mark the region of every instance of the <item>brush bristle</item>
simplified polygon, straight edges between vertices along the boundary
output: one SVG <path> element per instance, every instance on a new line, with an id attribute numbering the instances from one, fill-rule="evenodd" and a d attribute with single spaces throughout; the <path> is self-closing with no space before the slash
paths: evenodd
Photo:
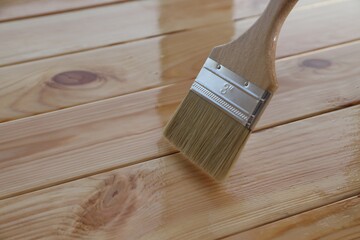
<path id="1" fill-rule="evenodd" d="M 250 131 L 240 123 L 231 117 L 219 108 L 205 100 L 194 92 L 190 91 L 175 114 L 166 127 L 164 133 L 165 137 L 176 147 L 190 160 L 207 173 L 217 180 L 222 180 L 226 177 L 237 158 L 245 142 L 249 135 Z"/>

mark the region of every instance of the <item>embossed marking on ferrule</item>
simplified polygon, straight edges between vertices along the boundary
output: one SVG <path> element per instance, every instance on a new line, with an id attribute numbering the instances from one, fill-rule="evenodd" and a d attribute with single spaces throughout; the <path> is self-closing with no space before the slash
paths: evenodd
<path id="1" fill-rule="evenodd" d="M 255 122 L 266 102 L 269 98 L 271 94 L 255 85 L 255 84 L 244 79 L 230 70 L 213 60 L 208 58 L 192 86 L 191 90 L 222 109 L 246 127 L 252 129 Z"/>

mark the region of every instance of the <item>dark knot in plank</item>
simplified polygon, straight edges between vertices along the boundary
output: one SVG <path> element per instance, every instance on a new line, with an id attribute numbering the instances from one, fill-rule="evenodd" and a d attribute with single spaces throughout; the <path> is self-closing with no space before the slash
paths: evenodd
<path id="1" fill-rule="evenodd" d="M 321 69 L 329 67 L 332 64 L 331 61 L 323 59 L 306 59 L 308 60 L 304 60 L 302 63 L 303 66 L 312 68 Z"/>
<path id="2" fill-rule="evenodd" d="M 87 71 L 77 70 L 73 70 L 75 71 L 68 71 L 60 73 L 52 77 L 52 80 L 58 84 L 70 86 L 87 84 L 95 81 L 98 77 L 98 75 L 94 73 Z"/>

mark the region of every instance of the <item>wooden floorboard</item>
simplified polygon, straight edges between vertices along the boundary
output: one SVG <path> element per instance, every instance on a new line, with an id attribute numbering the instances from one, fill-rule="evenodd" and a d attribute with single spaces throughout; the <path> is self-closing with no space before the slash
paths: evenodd
<path id="1" fill-rule="evenodd" d="M 82 0 L 60 1 L 38 0 L 2 0 L 0 3 L 0 22 L 8 21 L 12 21 L 20 19 L 28 18 L 60 13 L 77 10 L 102 6 L 121 2 L 132 1 L 130 0 Z M 243 14 L 244 10 L 253 15 L 258 15 L 260 10 L 264 9 L 269 0 L 258 0 L 254 1 L 242 0 L 233 0 L 232 3 L 234 5 L 233 12 L 235 18 L 244 18 Z M 311 0 L 303 0 L 297 5 L 305 5 L 309 4 Z M 340 1 L 338 0 L 323 0 L 319 3 L 325 3 L 329 1 Z M 171 0 L 170 1 L 174 2 L 177 0 Z M 157 1 L 161 3 L 161 0 Z"/>
<path id="2" fill-rule="evenodd" d="M 107 4 L 122 2 L 127 0 L 77 0 L 65 1 L 33 0 L 0 0 L 0 22 L 20 19 L 45 15 L 68 11 L 73 10 L 77 10 L 91 7 L 95 7 Z"/>
<path id="3" fill-rule="evenodd" d="M 165 0 L 167 1 L 135 1 L 117 5 L 107 6 L 81 11 L 53 15 L 37 18 L 0 24 L 0 34 L 5 37 L 1 38 L 3 43 L 0 47 L 2 54 L 0 61 L 0 65 L 8 64 L 77 51 L 138 39 L 170 32 L 219 23 L 232 21 L 233 17 L 231 7 L 233 1 L 220 1 L 212 0 L 210 5 L 208 0 L 195 1 L 187 0 Z M 246 9 L 244 9 L 244 17 L 248 16 Z M 208 14 L 198 14 L 206 11 Z M 14 42 L 14 37 L 19 40 Z M 250 14 L 254 13 L 250 8 Z M 250 7 L 254 5 L 248 5 Z"/>
<path id="4" fill-rule="evenodd" d="M 204 61 L 214 46 L 230 41 L 233 37 L 241 34 L 253 23 L 254 19 L 248 19 L 234 24 L 230 23 L 189 31 L 101 49 L 12 66 L 0 68 L 0 121 L 6 121 L 51 111 L 108 98 L 172 83 L 194 79 Z M 302 10 L 298 14 L 294 14 L 284 26 L 284 30 L 280 37 L 277 57 L 292 55 L 356 39 L 358 33 L 353 32 L 352 27 L 356 27 L 356 21 L 350 28 L 348 23 L 357 16 L 348 14 L 350 19 L 343 17 L 343 10 L 357 4 L 357 0 L 346 3 L 339 3 Z M 318 63 L 320 68 L 323 63 L 325 68 L 328 62 Z M 330 37 L 328 36 L 336 30 L 336 36 Z M 303 37 L 310 31 L 312 37 Z M 334 12 L 338 7 L 340 11 Z M 354 57 L 358 57 L 356 51 Z"/>
<path id="5" fill-rule="evenodd" d="M 2 35 L 0 66 L 69 53 L 82 51 L 111 45 L 171 32 L 172 32 L 233 21 L 232 1 L 215 1 L 210 4 L 208 0 L 195 1 L 189 0 L 177 0 L 169 1 L 137 1 L 81 11 L 53 15 L 21 21 L 7 22 L 0 24 L 0 35 Z M 348 41 L 359 37 L 359 33 L 353 30 L 358 26 L 349 26 L 349 21 L 358 25 L 357 17 L 359 4 L 358 0 L 344 0 L 340 1 L 328 1 L 329 3 L 312 8 L 308 7 L 298 9 L 291 13 L 289 21 L 297 21 L 304 13 L 309 19 L 296 25 L 308 30 L 303 33 L 314 34 L 319 31 L 319 27 L 311 31 L 314 27 L 319 26 L 317 22 L 324 18 L 328 20 L 320 28 L 330 42 L 338 42 L 339 37 Z M 253 9 L 241 11 L 243 17 L 253 15 Z M 307 41 L 297 38 L 299 45 L 307 45 Z M 327 31 L 323 30 L 323 26 L 334 26 L 333 30 Z M 318 42 L 318 45 L 328 45 L 329 43 Z M 254 8 L 258 5 L 247 5 Z"/>
<path id="6" fill-rule="evenodd" d="M 359 176 L 360 160 L 360 135 L 355 133 L 360 132 L 360 105 L 254 133 L 251 137 L 241 159 L 236 165 L 227 182 L 220 184 L 213 181 L 190 164 L 179 154 L 169 156 L 68 183 L 0 201 L 0 238 L 5 239 L 23 239 L 27 236 L 37 239 L 147 239 L 211 239 L 218 238 L 249 229 L 352 196 L 360 193 L 360 180 Z"/>
<path id="7" fill-rule="evenodd" d="M 297 240 L 322 239 L 333 240 L 353 240 L 360 239 L 360 197 L 356 196 L 350 198 L 297 215 L 269 224 L 238 234 L 232 236 L 227 238 L 222 238 L 225 240 L 252 240 L 256 239 L 267 240 L 290 240 L 288 239 Z"/>
<path id="8" fill-rule="evenodd" d="M 284 24 L 278 43 L 276 67 L 280 86 L 244 149 L 228 180 L 223 183 L 217 183 L 192 165 L 162 137 L 163 128 L 185 95 L 212 47 L 229 41 L 244 33 L 255 21 L 270 0 L 63 0 L 2 0 L 0 6 L 0 240 L 57 239 L 113 239 L 160 240 L 164 239 L 289 240 L 333 239 L 352 240 L 360 238 L 360 69 L 360 23 L 359 18 L 360 0 L 301 0 Z"/>
<path id="9" fill-rule="evenodd" d="M 97 102 L 4 123 L 0 124 L 0 193 L 1 198 L 65 181 L 113 168 L 151 159 L 175 152 L 162 137 L 162 129 L 188 91 L 192 80 L 158 88 Z M 359 88 L 360 89 L 358 61 L 360 53 L 360 43 L 347 45 L 294 58 L 281 60 L 277 64 L 280 87 L 256 129 L 265 128 L 355 104 L 360 102 Z"/>

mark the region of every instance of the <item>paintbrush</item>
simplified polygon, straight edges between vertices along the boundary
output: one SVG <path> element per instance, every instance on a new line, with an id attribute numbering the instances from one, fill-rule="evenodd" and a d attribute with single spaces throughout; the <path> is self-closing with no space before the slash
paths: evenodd
<path id="1" fill-rule="evenodd" d="M 184 155 L 197 166 L 217 180 L 224 180 L 237 159 L 256 123 L 277 88 L 275 69 L 275 60 L 276 44 L 281 27 L 287 16 L 298 0 L 271 0 L 264 12 L 260 17 L 245 33 L 235 40 L 227 44 L 215 47 L 210 54 L 187 95 L 165 128 L 164 136 Z"/>

